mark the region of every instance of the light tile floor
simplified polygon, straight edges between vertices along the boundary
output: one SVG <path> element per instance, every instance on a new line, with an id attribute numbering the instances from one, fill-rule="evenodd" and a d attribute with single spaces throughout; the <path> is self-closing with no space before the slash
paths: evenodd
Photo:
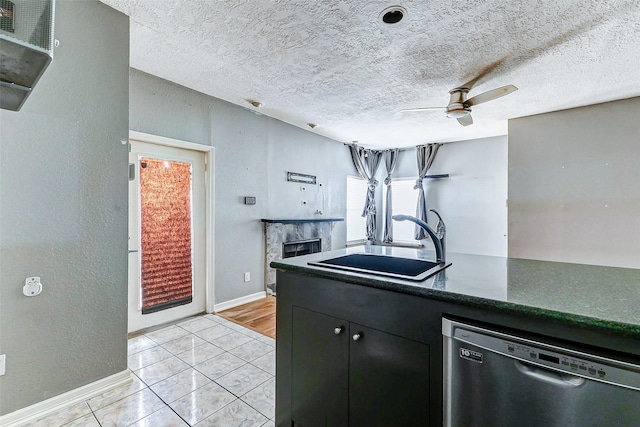
<path id="1" fill-rule="evenodd" d="M 275 340 L 214 315 L 204 315 L 129 339 L 128 346 L 128 365 L 133 374 L 133 382 L 67 408 L 25 426 L 70 427 L 96 427 L 119 426 L 154 427 L 183 427 L 187 426 L 208 427 L 218 426 L 231 427 L 273 427 L 275 411 Z"/>

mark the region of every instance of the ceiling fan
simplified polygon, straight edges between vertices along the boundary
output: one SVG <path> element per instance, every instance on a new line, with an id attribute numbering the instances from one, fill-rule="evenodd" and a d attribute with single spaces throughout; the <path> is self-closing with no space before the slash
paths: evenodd
<path id="1" fill-rule="evenodd" d="M 512 85 L 508 85 L 485 92 L 468 99 L 467 96 L 474 83 L 478 81 L 479 77 L 459 87 L 453 89 L 449 91 L 450 99 L 449 104 L 445 107 L 429 107 L 406 109 L 400 111 L 421 111 L 445 109 L 446 117 L 456 118 L 461 125 L 466 126 L 473 124 L 473 120 L 471 114 L 471 107 L 479 104 L 493 100 L 518 90 L 516 86 Z"/>

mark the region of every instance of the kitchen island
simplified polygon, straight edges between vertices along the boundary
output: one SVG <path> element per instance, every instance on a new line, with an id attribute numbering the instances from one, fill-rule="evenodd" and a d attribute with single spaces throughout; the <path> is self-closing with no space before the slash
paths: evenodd
<path id="1" fill-rule="evenodd" d="M 276 426 L 291 426 L 292 420 L 301 425 L 400 425 L 404 421 L 420 419 L 420 425 L 442 426 L 443 376 L 442 317 L 517 333 L 534 339 L 543 337 L 567 348 L 591 348 L 595 354 L 612 355 L 626 362 L 640 364 L 640 270 L 449 253 L 447 259 L 453 266 L 421 282 L 380 277 L 372 274 L 354 273 L 307 265 L 309 261 L 316 261 L 353 253 L 365 253 L 433 260 L 434 254 L 427 250 L 374 246 L 364 246 L 275 261 L 271 265 L 277 269 L 278 286 L 276 372 Z"/>

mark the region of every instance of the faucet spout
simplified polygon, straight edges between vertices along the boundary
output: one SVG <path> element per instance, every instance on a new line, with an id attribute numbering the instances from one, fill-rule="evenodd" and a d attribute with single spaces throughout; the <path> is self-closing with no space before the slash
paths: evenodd
<path id="1" fill-rule="evenodd" d="M 426 231 L 434 245 L 436 253 L 436 262 L 441 263 L 445 263 L 445 254 L 444 250 L 445 246 L 444 244 L 446 231 L 445 233 L 444 223 L 438 213 L 434 211 L 438 216 L 439 220 L 438 227 L 438 234 L 425 222 L 415 217 L 407 215 L 393 215 L 391 219 L 398 221 L 409 221 L 414 223 Z M 441 222 L 443 226 L 440 226 Z"/>

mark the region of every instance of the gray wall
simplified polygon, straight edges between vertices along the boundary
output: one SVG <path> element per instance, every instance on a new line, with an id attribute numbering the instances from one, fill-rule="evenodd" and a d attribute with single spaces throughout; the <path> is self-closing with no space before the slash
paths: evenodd
<path id="1" fill-rule="evenodd" d="M 509 121 L 509 255 L 516 257 L 626 267 L 640 268 L 640 191 L 638 185 L 640 181 L 640 98 L 635 98 L 517 119 Z"/>
<path id="2" fill-rule="evenodd" d="M 442 216 L 447 228 L 447 250 L 451 252 L 467 253 L 496 256 L 506 256 L 507 248 L 506 228 L 507 220 L 506 198 L 507 194 L 507 136 L 496 137 L 447 143 L 440 147 L 429 174 L 450 174 L 449 178 L 425 180 L 427 203 L 428 209 L 436 209 Z M 415 148 L 401 152 L 394 177 L 417 177 L 417 164 Z M 437 222 L 436 217 L 429 213 L 429 222 L 433 227 Z"/>
<path id="3" fill-rule="evenodd" d="M 321 195 L 317 185 L 307 185 L 307 192 L 300 192 L 300 185 L 286 181 L 286 171 L 315 175 L 325 184 L 325 217 L 345 217 L 346 175 L 354 172 L 347 147 L 337 142 L 226 102 L 133 69 L 130 73 L 130 125 L 133 130 L 215 147 L 215 303 L 217 304 L 264 290 L 265 245 L 262 218 L 319 218 L 314 212 L 321 207 Z M 344 223 L 336 223 L 332 238 L 334 247 L 344 246 L 346 236 Z M 248 206 L 243 204 L 243 196 L 257 196 L 257 206 Z M 251 272 L 251 282 L 243 282 L 243 272 Z M 308 202 L 307 207 L 300 204 L 303 199 Z"/>
<path id="4" fill-rule="evenodd" d="M 127 306 L 127 149 L 119 142 L 128 134 L 128 17 L 96 1 L 57 0 L 56 5 L 55 37 L 60 40 L 54 59 L 20 112 L 0 111 L 0 354 L 7 354 L 6 375 L 0 378 L 0 414 L 5 414 L 127 369 Z M 37 297 L 23 297 L 22 287 L 27 276 L 40 276 L 45 287 Z"/>

